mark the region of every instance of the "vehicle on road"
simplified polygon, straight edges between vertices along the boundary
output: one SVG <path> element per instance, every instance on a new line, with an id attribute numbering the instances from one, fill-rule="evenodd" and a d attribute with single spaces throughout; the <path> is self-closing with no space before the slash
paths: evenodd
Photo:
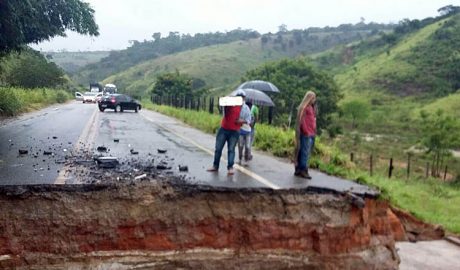
<path id="1" fill-rule="evenodd" d="M 111 95 L 106 95 L 102 97 L 100 101 L 98 103 L 99 110 L 103 113 L 105 109 L 112 109 L 116 112 L 122 112 L 125 110 L 133 110 L 137 112 L 142 109 L 141 108 L 141 104 L 136 100 L 127 95 L 121 94 L 109 94 Z"/>
<path id="2" fill-rule="evenodd" d="M 83 101 L 83 94 L 79 92 L 75 92 L 75 99 L 78 101 Z"/>
<path id="3" fill-rule="evenodd" d="M 83 103 L 95 103 L 97 102 L 97 98 L 98 96 L 102 96 L 102 93 L 92 92 L 85 92 L 83 95 Z"/>
<path id="4" fill-rule="evenodd" d="M 102 87 L 99 83 L 90 83 L 89 90 L 89 92 L 102 92 L 103 88 Z"/>
<path id="5" fill-rule="evenodd" d="M 107 84 L 105 85 L 103 90 L 104 94 L 108 95 L 109 94 L 113 94 L 117 93 L 117 89 L 116 85 L 112 84 Z"/>

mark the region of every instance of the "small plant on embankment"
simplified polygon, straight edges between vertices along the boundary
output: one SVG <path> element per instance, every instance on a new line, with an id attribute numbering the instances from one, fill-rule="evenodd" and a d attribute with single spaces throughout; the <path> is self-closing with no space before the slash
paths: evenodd
<path id="1" fill-rule="evenodd" d="M 460 185 L 439 182 L 435 179 L 430 178 L 426 180 L 394 178 L 389 179 L 385 176 L 379 175 L 369 176 L 368 172 L 359 169 L 349 161 L 347 156 L 340 152 L 337 148 L 323 144 L 319 136 L 315 146 L 315 152 L 309 165 L 329 174 L 355 180 L 361 183 L 373 186 L 381 190 L 384 199 L 388 199 L 394 205 L 408 211 L 417 217 L 427 222 L 440 224 L 450 231 L 460 234 Z M 288 130 L 264 124 L 258 124 L 255 144 L 256 148 L 280 157 L 291 158 L 293 149 L 294 130 Z M 221 116 L 216 114 L 210 114 L 204 111 L 195 111 L 175 108 L 167 106 L 155 105 L 149 102 L 143 102 L 143 107 L 177 118 L 194 127 L 209 133 L 215 133 L 220 124 Z"/>
<path id="2" fill-rule="evenodd" d="M 62 103 L 71 98 L 71 95 L 67 92 L 63 90 L 58 90 L 47 88 L 28 89 L 13 87 L 0 87 L 0 115 L 7 116 L 14 116 L 24 112 L 30 111 L 42 108 L 55 103 Z"/>

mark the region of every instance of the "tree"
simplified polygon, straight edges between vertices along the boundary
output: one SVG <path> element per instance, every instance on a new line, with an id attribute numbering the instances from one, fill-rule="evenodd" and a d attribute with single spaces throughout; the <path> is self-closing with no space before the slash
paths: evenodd
<path id="1" fill-rule="evenodd" d="M 368 103 L 364 101 L 360 100 L 353 100 L 343 104 L 342 109 L 344 115 L 347 116 L 351 117 L 352 121 L 352 128 L 356 128 L 357 126 L 357 122 L 364 119 L 368 117 L 370 112 L 370 107 Z"/>
<path id="2" fill-rule="evenodd" d="M 460 12 L 460 6 L 447 5 L 447 6 L 442 7 L 437 10 L 440 14 L 442 16 L 448 16 L 448 15 Z"/>
<path id="3" fill-rule="evenodd" d="M 155 41 L 159 41 L 161 38 L 161 33 L 159 32 L 155 32 L 152 36 L 152 37 L 154 40 Z"/>
<path id="4" fill-rule="evenodd" d="M 15 52 L 14 51 L 10 57 L 9 66 L 5 71 L 5 82 L 12 86 L 17 86 L 27 88 L 50 87 L 55 87 L 63 84 L 66 82 L 63 71 L 52 62 L 48 62 L 43 55 L 38 52 L 31 49 L 25 49 L 19 53 Z"/>
<path id="5" fill-rule="evenodd" d="M 86 3 L 79 0 L 68 0 L 64 1 L 48 0 L 2 0 L 0 3 L 0 54 L 4 54 L 14 50 L 18 50 L 24 45 L 31 43 L 38 43 L 56 36 L 66 36 L 65 31 L 67 30 L 74 31 L 81 34 L 95 36 L 99 35 L 98 31 L 98 27 L 94 20 L 94 10 Z"/>
<path id="6" fill-rule="evenodd" d="M 338 111 L 337 102 L 341 97 L 339 90 L 332 77 L 316 69 L 304 59 L 286 59 L 279 61 L 265 64 L 253 70 L 248 71 L 241 81 L 254 80 L 264 80 L 272 82 L 280 89 L 280 93 L 274 94 L 270 94 L 276 105 L 275 110 L 277 114 L 275 120 L 279 123 L 287 125 L 289 117 L 295 115 L 297 107 L 300 103 L 308 90 L 313 90 L 317 95 L 317 102 L 319 110 L 317 117 L 318 131 L 322 128 L 327 129 L 331 123 L 331 114 Z"/>
<path id="7" fill-rule="evenodd" d="M 278 26 L 279 33 L 285 33 L 289 30 L 287 30 L 287 25 L 285 24 L 280 24 L 282 25 Z"/>
<path id="8" fill-rule="evenodd" d="M 421 144 L 428 149 L 427 153 L 432 155 L 433 159 L 432 168 L 432 175 L 434 176 L 438 175 L 443 166 L 444 159 L 450 154 L 450 149 L 453 147 L 458 146 L 459 142 L 458 134 L 460 134 L 460 125 L 455 119 L 449 116 L 445 116 L 443 110 L 438 110 L 435 114 L 430 114 L 424 111 L 421 111 L 420 128 L 422 132 Z"/>

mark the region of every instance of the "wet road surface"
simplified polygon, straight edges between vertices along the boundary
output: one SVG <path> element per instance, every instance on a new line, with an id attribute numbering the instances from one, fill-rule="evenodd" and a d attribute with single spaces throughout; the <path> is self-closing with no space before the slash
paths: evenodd
<path id="1" fill-rule="evenodd" d="M 227 177 L 226 162 L 227 152 L 223 152 L 220 172 L 210 173 L 205 170 L 212 165 L 215 140 L 215 136 L 204 133 L 188 126 L 175 119 L 147 110 L 142 110 L 138 113 L 127 111 L 118 114 L 108 110 L 103 113 L 99 112 L 94 104 L 84 104 L 73 102 L 56 108 L 49 108 L 8 123 L 0 128 L 0 184 L 77 183 L 98 183 L 107 179 L 114 181 L 133 180 L 144 175 L 156 177 L 179 176 L 187 182 L 237 188 L 252 187 L 262 187 L 275 189 L 286 188 L 308 188 L 318 191 L 334 191 L 341 192 L 350 191 L 356 194 L 376 195 L 377 192 L 364 186 L 315 171 L 311 172 L 313 180 L 307 180 L 293 176 L 293 165 L 286 160 L 277 158 L 254 150 L 254 158 L 248 165 L 242 166 L 236 165 L 235 175 Z M 91 158 L 95 155 L 116 157 L 120 163 L 116 169 L 98 169 Z M 27 155 L 18 155 L 18 149 L 25 146 L 31 149 Z M 42 150 L 52 148 L 53 156 L 44 156 Z M 103 146 L 107 151 L 97 151 L 97 147 Z M 75 167 L 72 162 L 84 161 Z M 58 162 L 64 160 L 68 157 L 66 164 Z M 80 164 L 90 164 L 90 168 Z M 159 150 L 167 150 L 161 154 Z M 33 158 L 34 153 L 39 157 Z"/>
<path id="2" fill-rule="evenodd" d="M 71 154 L 82 131 L 96 108 L 93 104 L 84 104 L 73 102 L 69 104 L 52 106 L 37 112 L 26 114 L 18 118 L 6 120 L 0 123 L 0 185 L 33 184 L 47 184 L 54 183 L 57 176 L 64 165 L 65 157 Z M 19 154 L 19 150 L 26 150 L 28 154 Z"/>

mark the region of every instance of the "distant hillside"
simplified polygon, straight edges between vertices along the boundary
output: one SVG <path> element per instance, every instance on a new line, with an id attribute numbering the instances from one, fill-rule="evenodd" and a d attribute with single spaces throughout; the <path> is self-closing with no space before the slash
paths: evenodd
<path id="1" fill-rule="evenodd" d="M 73 77 L 78 83 L 85 84 L 91 81 L 100 81 L 110 76 L 123 71 L 140 63 L 176 53 L 219 44 L 226 44 L 240 40 L 244 42 L 257 39 L 261 50 L 272 51 L 276 51 L 276 54 L 291 57 L 300 54 L 308 54 L 325 50 L 341 44 L 346 44 L 354 41 L 361 40 L 378 33 L 383 30 L 391 29 L 394 25 L 388 25 L 371 23 L 369 24 L 360 23 L 355 25 L 349 24 L 345 24 L 335 28 L 328 27 L 322 28 L 310 28 L 303 30 L 295 30 L 289 31 L 282 29 L 276 34 L 267 34 L 261 35 L 256 32 L 247 30 L 235 30 L 225 33 L 196 34 L 195 36 L 185 35 L 180 35 L 176 32 L 171 32 L 169 36 L 164 38 L 154 37 L 153 41 L 148 41 L 141 42 L 133 41 L 133 45 L 125 50 L 117 52 L 113 52 L 107 57 L 98 62 L 86 67 Z"/>
<path id="2" fill-rule="evenodd" d="M 404 31 L 396 29 L 394 34 L 384 34 L 378 38 L 371 39 L 365 42 L 343 47 L 318 56 L 314 61 L 320 66 L 329 69 L 336 74 L 337 81 L 345 92 L 357 94 L 361 92 L 369 91 L 373 92 L 377 91 L 398 96 L 411 96 L 419 98 L 428 98 L 441 97 L 454 92 L 460 87 L 460 13 L 446 18 L 432 19 L 425 22 L 404 21 L 399 26 L 409 28 Z"/>
<path id="3" fill-rule="evenodd" d="M 89 64 L 95 63 L 99 61 L 103 58 L 108 56 L 110 52 L 108 51 L 91 51 L 87 52 L 42 52 L 48 60 L 53 62 L 63 69 L 67 74 L 73 74 L 83 67 Z"/>
<path id="4" fill-rule="evenodd" d="M 228 44 L 210 46 L 187 51 L 157 58 L 132 67 L 127 70 L 106 78 L 102 83 L 113 83 L 117 85 L 120 90 L 131 94 L 142 95 L 146 94 L 152 87 L 157 75 L 166 72 L 171 72 L 177 70 L 194 78 L 198 78 L 204 81 L 207 89 L 211 88 L 215 91 L 236 83 L 247 70 L 254 68 L 264 62 L 284 57 L 284 55 L 274 50 L 262 50 L 258 39 L 246 41 L 239 41 Z"/>

